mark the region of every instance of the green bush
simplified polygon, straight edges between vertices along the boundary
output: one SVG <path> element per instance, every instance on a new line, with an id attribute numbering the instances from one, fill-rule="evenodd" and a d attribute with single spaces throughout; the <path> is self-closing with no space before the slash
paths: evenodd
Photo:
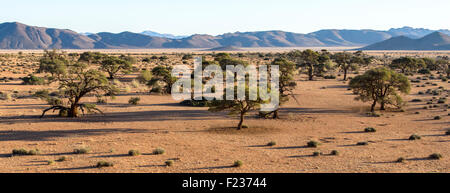
<path id="1" fill-rule="evenodd" d="M 111 162 L 102 161 L 98 161 L 96 166 L 97 168 L 110 167 L 114 166 L 115 165 Z"/>
<path id="2" fill-rule="evenodd" d="M 434 153 L 430 155 L 429 158 L 429 159 L 433 159 L 438 160 L 442 158 L 443 156 L 441 154 L 437 153 Z"/>
<path id="3" fill-rule="evenodd" d="M 355 145 L 361 146 L 365 146 L 370 144 L 367 142 L 359 142 Z"/>
<path id="4" fill-rule="evenodd" d="M 422 137 L 416 134 L 414 134 L 410 136 L 409 139 L 410 140 L 420 140 L 421 138 Z"/>
<path id="5" fill-rule="evenodd" d="M 372 127 L 368 127 L 367 129 L 366 127 L 364 131 L 367 132 L 376 132 L 376 129 Z"/>
<path id="6" fill-rule="evenodd" d="M 313 156 L 318 157 L 316 156 L 320 156 L 323 154 L 319 151 L 315 151 L 317 152 L 313 152 Z"/>
<path id="7" fill-rule="evenodd" d="M 158 148 L 154 150 L 153 153 L 155 155 L 160 155 L 165 153 L 165 150 L 161 148 Z"/>
<path id="8" fill-rule="evenodd" d="M 319 146 L 321 144 L 319 142 L 315 141 L 311 140 L 313 141 L 309 141 L 307 144 L 307 147 L 314 147 L 315 148 Z"/>
<path id="9" fill-rule="evenodd" d="M 235 167 L 242 167 L 243 163 L 242 161 L 238 160 L 234 162 L 232 166 Z"/>
<path id="10" fill-rule="evenodd" d="M 89 149 L 85 148 L 81 148 L 79 149 L 74 149 L 74 152 L 72 153 L 77 154 L 87 154 L 89 151 Z"/>
<path id="11" fill-rule="evenodd" d="M 67 157 L 63 156 L 59 158 L 55 161 L 59 162 L 62 162 L 67 160 Z"/>
<path id="12" fill-rule="evenodd" d="M 45 80 L 42 78 L 35 76 L 31 74 L 26 77 L 21 78 L 21 81 L 22 79 L 24 85 L 41 85 L 45 84 Z"/>
<path id="13" fill-rule="evenodd" d="M 165 165 L 170 167 L 171 166 L 172 166 L 174 162 L 171 160 L 167 160 L 169 161 L 165 161 Z"/>
<path id="14" fill-rule="evenodd" d="M 339 155 L 339 151 L 337 150 L 332 150 L 330 154 L 332 155 L 336 155 L 335 156 Z"/>
<path id="15" fill-rule="evenodd" d="M 140 154 L 141 153 L 137 150 L 129 150 L 128 155 L 133 156 L 139 156 Z"/>
<path id="16" fill-rule="evenodd" d="M 131 105 L 138 105 L 139 101 L 141 100 L 140 97 L 133 97 L 129 99 L 128 103 Z"/>
<path id="17" fill-rule="evenodd" d="M 30 150 L 28 151 L 24 149 L 14 149 L 13 151 L 12 149 L 12 154 L 13 156 L 20 155 L 38 155 L 40 153 L 38 149 L 34 150 Z"/>
<path id="18" fill-rule="evenodd" d="M 266 145 L 269 146 L 275 146 L 276 144 L 276 142 L 275 141 L 271 141 Z"/>

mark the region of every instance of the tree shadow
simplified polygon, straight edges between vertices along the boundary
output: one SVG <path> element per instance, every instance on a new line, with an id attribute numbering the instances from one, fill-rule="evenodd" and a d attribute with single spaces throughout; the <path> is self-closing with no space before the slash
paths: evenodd
<path id="1" fill-rule="evenodd" d="M 249 145 L 251 146 L 246 146 L 244 147 L 256 148 L 269 147 L 271 146 L 265 145 Z"/>
<path id="2" fill-rule="evenodd" d="M 332 109 L 308 108 L 281 108 L 280 110 L 281 112 L 290 113 L 313 114 L 350 114 L 355 112 L 352 110 L 342 110 Z"/>
<path id="3" fill-rule="evenodd" d="M 268 149 L 300 149 L 307 148 L 311 148 L 313 147 L 303 146 L 287 146 L 283 147 L 273 147 Z"/>
<path id="4" fill-rule="evenodd" d="M 144 133 L 149 132 L 148 130 L 132 129 L 79 129 L 75 130 L 58 130 L 36 131 L 23 130 L 5 131 L 0 131 L 0 141 L 47 141 L 53 138 L 60 138 L 74 136 L 89 136 L 104 135 L 114 133 Z"/>
<path id="5" fill-rule="evenodd" d="M 0 123 L 30 123 L 63 122 L 127 122 L 166 121 L 170 121 L 174 120 L 178 121 L 183 120 L 207 120 L 222 119 L 227 116 L 225 112 L 212 113 L 205 110 L 169 110 L 165 111 L 146 111 L 128 112 L 124 112 L 106 113 L 102 115 L 97 114 L 93 115 L 87 115 L 82 117 L 74 118 L 57 117 L 56 115 L 51 116 L 47 116 L 43 118 L 39 118 L 39 116 L 20 116 L 6 117 L 0 120 Z"/>
<path id="6" fill-rule="evenodd" d="M 65 168 L 60 168 L 54 169 L 52 170 L 62 171 L 66 171 L 79 170 L 92 169 L 96 169 L 96 167 L 92 166 L 83 166 L 85 167 L 81 167 Z"/>
<path id="7" fill-rule="evenodd" d="M 140 167 L 168 167 L 168 166 L 163 164 L 157 165 L 159 164 L 153 164 L 155 165 L 151 165 L 137 166 Z"/>
<path id="8" fill-rule="evenodd" d="M 234 166 L 215 166 L 213 167 L 209 167 L 195 168 L 191 170 L 210 170 L 225 169 L 234 168 Z"/>
<path id="9" fill-rule="evenodd" d="M 340 132 L 338 133 L 349 134 L 362 134 L 367 133 L 369 132 L 361 131 L 350 131 L 346 132 Z"/>
<path id="10" fill-rule="evenodd" d="M 315 157 L 312 155 L 298 155 L 294 156 L 288 156 L 285 158 L 302 158 Z"/>
<path id="11" fill-rule="evenodd" d="M 399 139 L 386 139 L 386 141 L 412 141 L 406 138 L 401 138 Z"/>

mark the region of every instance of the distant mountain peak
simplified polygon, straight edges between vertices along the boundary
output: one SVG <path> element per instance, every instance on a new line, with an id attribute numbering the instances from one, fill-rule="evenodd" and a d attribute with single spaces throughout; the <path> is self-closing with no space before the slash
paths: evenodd
<path id="1" fill-rule="evenodd" d="M 170 34 L 164 34 L 148 30 L 146 31 L 141 32 L 141 34 L 148 35 L 148 36 L 159 37 L 173 39 L 181 39 L 186 37 L 188 36 L 181 36 Z"/>

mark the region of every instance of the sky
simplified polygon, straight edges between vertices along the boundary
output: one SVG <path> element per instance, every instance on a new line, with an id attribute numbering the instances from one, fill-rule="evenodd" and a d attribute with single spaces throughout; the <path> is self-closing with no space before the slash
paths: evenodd
<path id="1" fill-rule="evenodd" d="M 385 30 L 407 26 L 419 28 L 440 29 L 450 29 L 450 0 L 307 0 L 197 0 L 73 0 L 69 1 L 61 0 L 8 0 L 1 2 L 0 11 L 0 23 L 7 22 L 19 22 L 29 25 L 56 28 L 69 29 L 79 32 L 110 32 L 117 33 L 125 31 L 140 32 L 147 30 L 178 35 L 206 34 L 215 35 L 231 32 L 237 32 L 273 30 L 280 30 L 299 33 L 307 33 L 323 29 L 366 29 Z"/>

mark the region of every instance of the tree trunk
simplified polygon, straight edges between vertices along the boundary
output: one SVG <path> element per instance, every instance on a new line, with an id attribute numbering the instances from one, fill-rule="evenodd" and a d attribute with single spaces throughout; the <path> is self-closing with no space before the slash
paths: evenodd
<path id="1" fill-rule="evenodd" d="M 244 119 L 244 115 L 242 112 L 240 115 L 240 121 L 237 127 L 237 130 L 241 130 L 242 128 L 243 123 Z"/>
<path id="2" fill-rule="evenodd" d="M 381 102 L 381 106 L 380 110 L 385 110 L 385 102 Z"/>
<path id="3" fill-rule="evenodd" d="M 347 69 L 344 69 L 344 81 L 348 80 L 347 79 Z"/>
<path id="4" fill-rule="evenodd" d="M 312 81 L 313 79 L 313 68 L 311 65 L 308 70 L 308 72 L 309 80 Z"/>
<path id="5" fill-rule="evenodd" d="M 377 103 L 377 102 L 375 99 L 371 107 L 371 112 L 373 113 L 375 111 L 375 107 Z"/>
<path id="6" fill-rule="evenodd" d="M 279 119 L 279 115 L 278 110 L 275 110 L 273 113 L 273 119 Z"/>
<path id="7" fill-rule="evenodd" d="M 78 104 L 75 104 L 71 105 L 71 106 L 68 113 L 68 117 L 78 117 Z"/>

